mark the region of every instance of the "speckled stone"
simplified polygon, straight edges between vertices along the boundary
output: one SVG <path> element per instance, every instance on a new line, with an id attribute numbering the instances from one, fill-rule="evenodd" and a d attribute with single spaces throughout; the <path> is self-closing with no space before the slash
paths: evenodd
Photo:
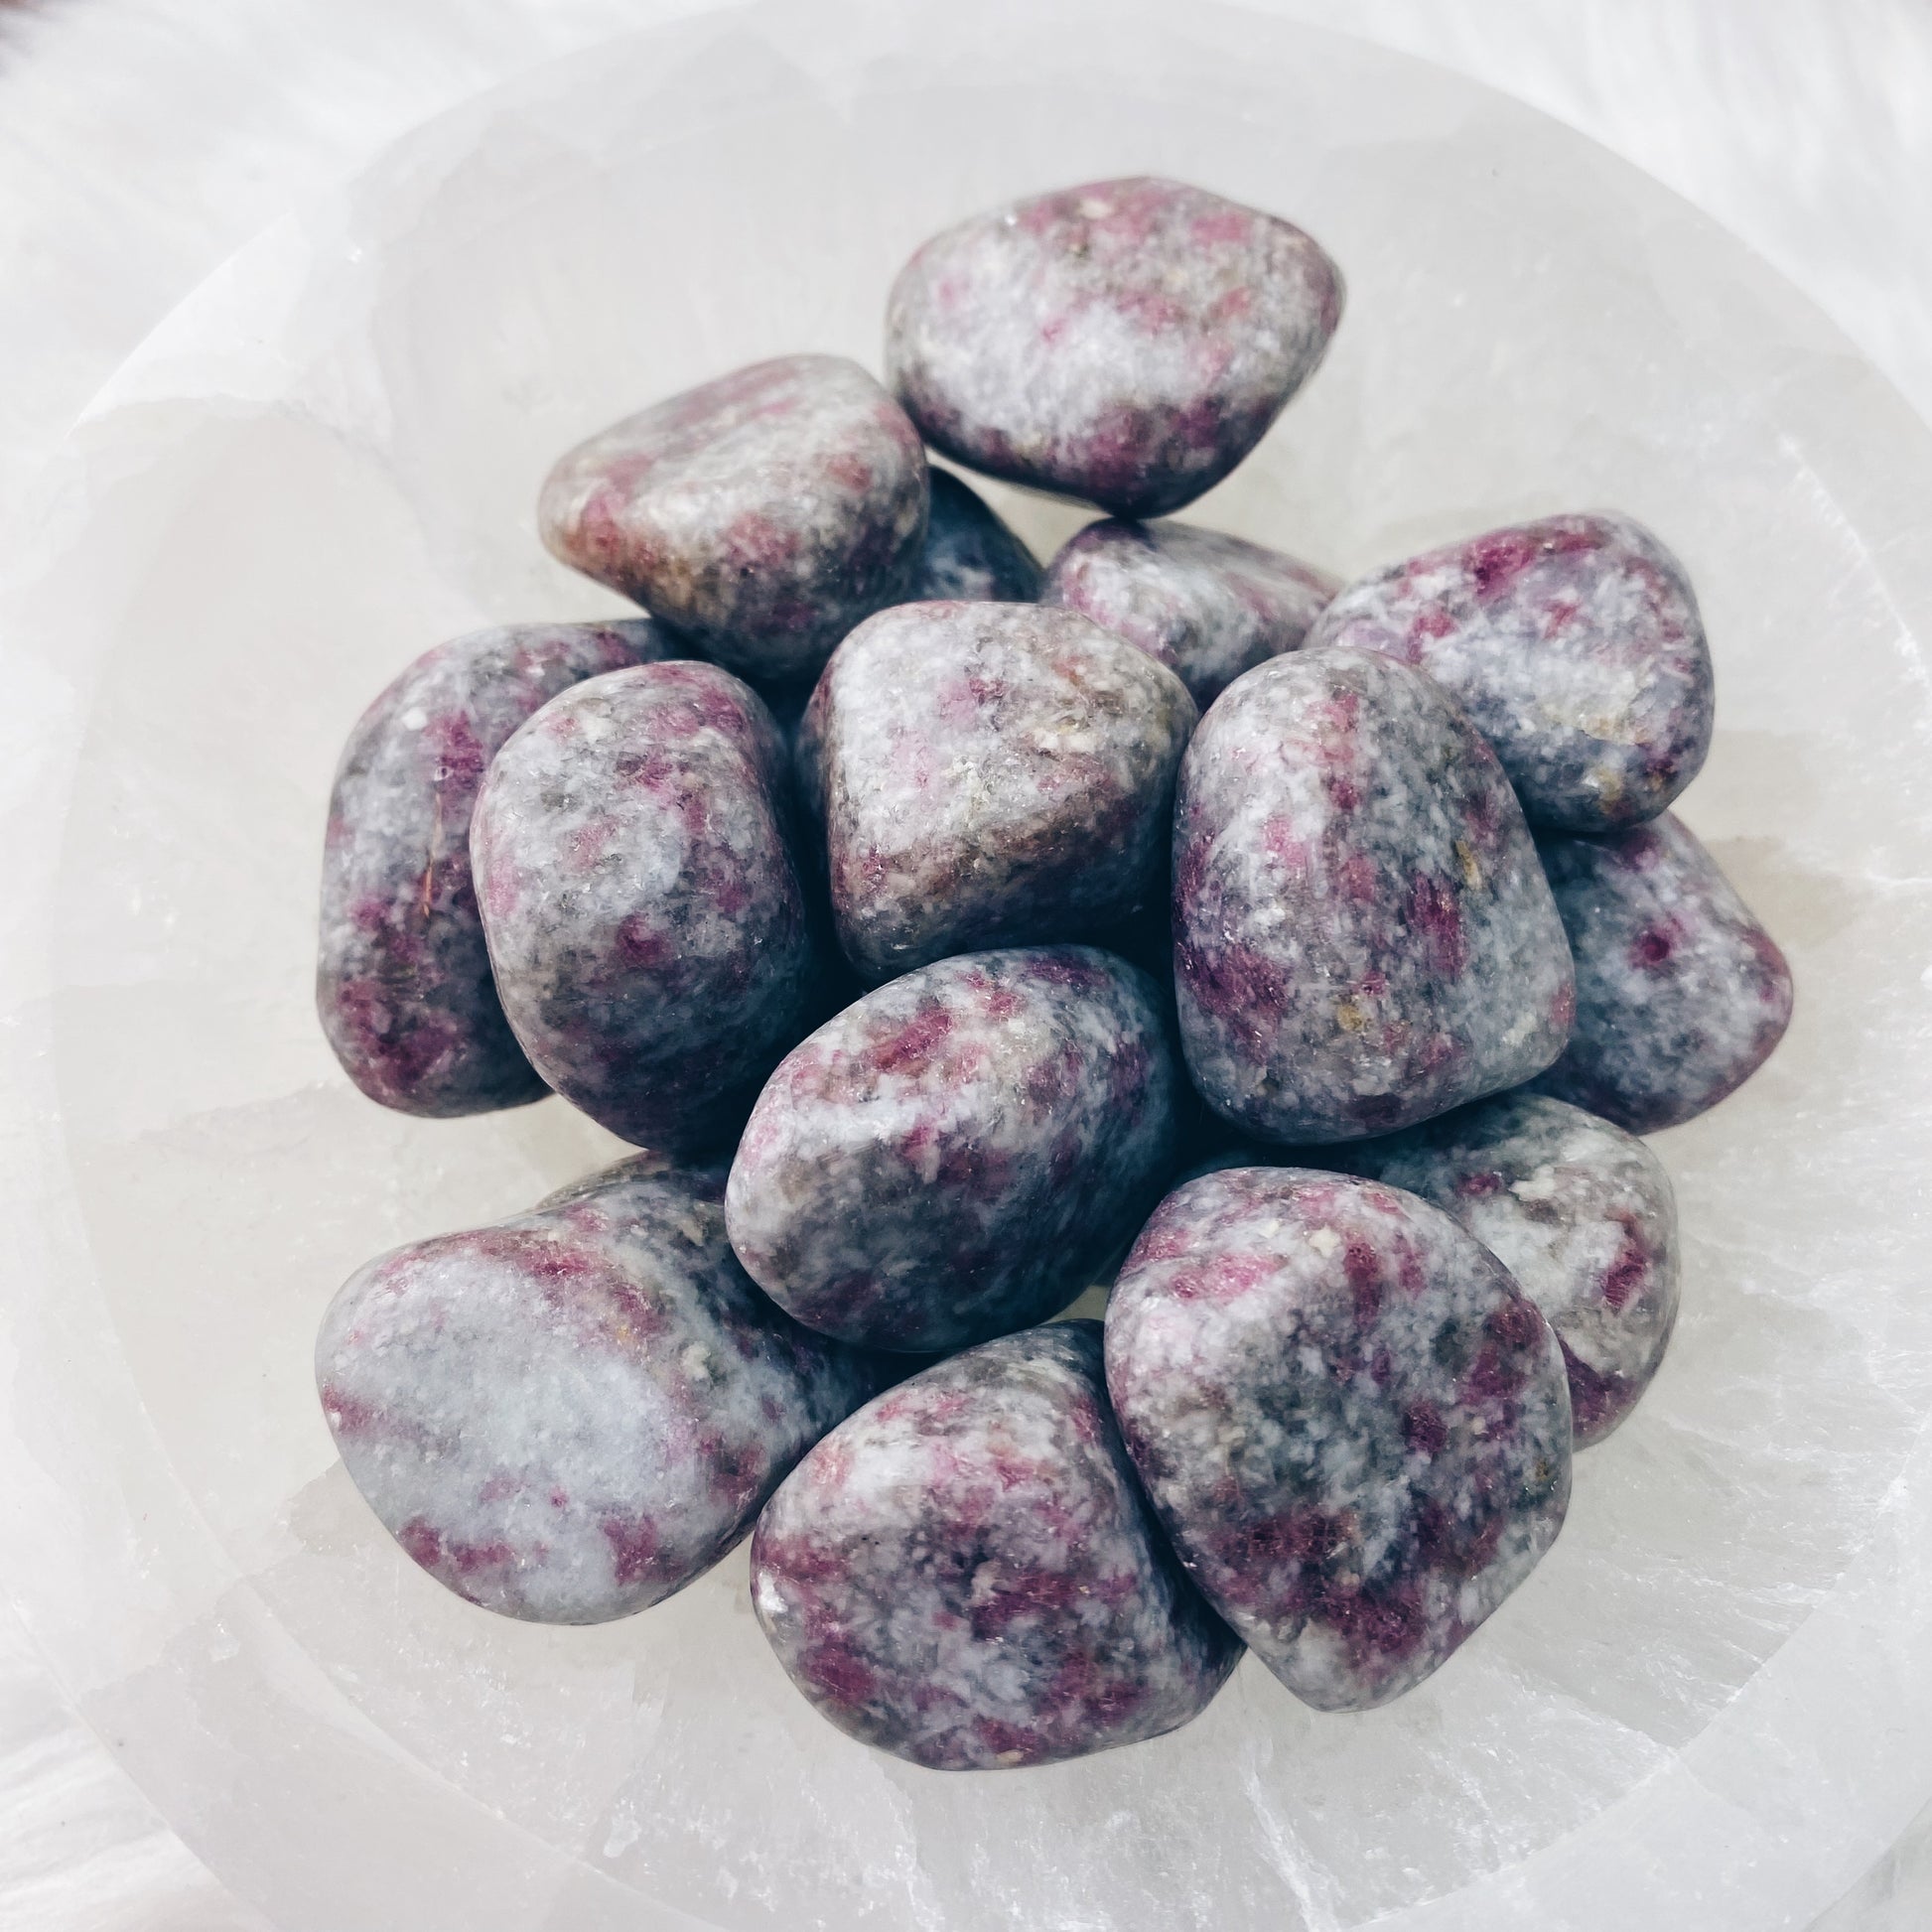
<path id="1" fill-rule="evenodd" d="M 1075 614 L 1031 605 L 948 603 L 909 605 L 875 617 L 844 641 L 813 694 L 804 729 L 827 850 L 839 943 L 861 974 L 882 980 L 961 950 L 1089 937 L 1146 909 L 1161 887 L 1175 772 L 1197 713 L 1174 673 Z"/>
<path id="2" fill-rule="evenodd" d="M 469 821 L 488 763 L 508 736 L 556 693 L 584 678 L 672 654 L 666 634 L 647 621 L 602 624 L 519 625 L 479 631 L 437 646 L 417 659 L 364 712 L 344 750 L 331 798 L 322 875 L 317 1004 L 323 1030 L 345 1071 L 367 1097 L 407 1113 L 443 1119 L 526 1104 L 549 1092 L 514 1039 L 495 992 L 472 876 Z"/>
<path id="3" fill-rule="evenodd" d="M 1679 1264 L 1674 1193 L 1663 1165 L 1643 1143 L 1611 1123 L 1556 1099 L 1519 1091 L 1503 1095 L 1402 1134 L 1347 1149 L 1349 1168 L 1416 1194 L 1445 1209 L 1500 1260 L 1554 1327 L 1566 1361 L 1577 1448 L 1599 1442 L 1621 1423 L 1645 1391 L 1662 1362 L 1679 1307 Z"/>
<path id="4" fill-rule="evenodd" d="M 1582 513 L 1501 529 L 1383 568 L 1339 593 L 1308 641 L 1378 650 L 1421 668 L 1451 692 L 1494 747 L 1533 825 L 1593 835 L 1650 818 L 1667 807 L 1700 770 L 1711 744 L 1715 701 L 1712 664 L 1696 600 L 1682 566 L 1647 529 L 1626 516 Z"/>
<path id="5" fill-rule="evenodd" d="M 981 473 L 1084 498 L 1117 515 L 1144 517 L 1175 510 L 1204 492 L 1245 459 L 1318 362 L 1342 313 L 1341 273 L 1313 240 L 1291 223 L 1175 182 L 1134 179 L 1097 183 L 1014 204 L 969 219 L 926 242 L 898 276 L 888 306 L 888 378 L 930 445 Z"/>
<path id="6" fill-rule="evenodd" d="M 544 485 L 538 514 L 544 542 L 559 558 L 633 600 L 699 644 L 705 655 L 758 682 L 808 684 L 840 638 L 860 620 L 902 596 L 919 565 L 927 508 L 926 464 L 917 433 L 892 398 L 856 362 L 809 353 L 762 362 L 701 386 L 621 421 L 561 459 Z"/>
<path id="7" fill-rule="evenodd" d="M 935 469 L 930 472 L 930 514 L 919 570 L 905 601 L 969 601 L 1029 603 L 1039 599 L 1042 569 L 1025 544 L 974 490 L 949 472 Z"/>
<path id="8" fill-rule="evenodd" d="M 828 1023 L 785 1057 L 760 1096 L 736 1154 L 727 1196 L 731 1240 L 749 1273 L 782 1307 L 812 1328 L 870 1347 L 925 1352 L 957 1348 L 1037 1322 L 1068 1304 L 1146 1216 L 1173 1168 L 1178 1076 L 1155 984 L 1125 961 L 1088 947 L 984 952 L 940 961 L 877 989 Z"/>
<path id="9" fill-rule="evenodd" d="M 1108 519 L 1080 531 L 1063 547 L 1048 570 L 1041 601 L 1077 611 L 1176 670 L 1203 713 L 1235 678 L 1261 662 L 1301 646 L 1337 587 L 1336 580 L 1283 553 L 1223 534 L 1167 521 L 1143 524 Z"/>
<path id="10" fill-rule="evenodd" d="M 503 1008 L 531 1061 L 555 1090 L 621 1138 L 670 1153 L 705 1149 L 735 1135 L 770 1068 L 819 1017 L 823 984 L 789 837 L 783 746 L 760 700 L 734 676 L 710 664 L 670 663 L 611 674 L 566 691 L 521 728 L 495 759 L 474 816 L 473 851 L 483 918 Z"/>
<path id="11" fill-rule="evenodd" d="M 1577 1019 L 1567 1050 L 1536 1085 L 1639 1134 L 1681 1124 L 1721 1102 L 1752 1074 L 1779 1043 L 1791 1017 L 1794 985 L 1784 956 L 1693 833 L 1671 813 L 1599 841 L 1546 836 L 1538 844 L 1577 962 Z"/>
<path id="12" fill-rule="evenodd" d="M 679 1172 L 650 1158 L 625 1164 L 518 1218 L 402 1247 L 364 1266 L 343 1288 L 326 1314 L 316 1356 L 321 1401 L 351 1480 L 410 1557 L 459 1595 L 495 1612 L 542 1622 L 589 1623 L 628 1614 L 661 1600 L 701 1575 L 741 1539 L 774 1485 L 817 1439 L 887 1382 L 885 1366 L 800 1328 L 755 1290 L 735 1261 L 725 1237 L 721 1173 Z"/>
<path id="13" fill-rule="evenodd" d="M 1388 1702 L 1433 1673 L 1526 1577 L 1557 1536 L 1571 1491 L 1571 1415 L 1562 1354 L 1551 1328 L 1496 1259 L 1437 1207 L 1377 1182 L 1300 1169 L 1231 1169 L 1188 1183 L 1169 1196 L 1144 1229 L 1117 1282 L 1106 1316 L 1107 1379 L 1124 1438 L 1154 1505 L 1189 1573 L 1223 1616 L 1295 1695 L 1320 1711 L 1360 1711 Z"/>
<path id="14" fill-rule="evenodd" d="M 1082 1320 L 1034 1329 L 983 1345 L 913 1378 L 847 1421 L 804 1459 L 764 1509 L 752 1546 L 753 1604 L 791 1680 L 834 1725 L 863 1741 L 937 1770 L 1039 1765 L 1161 1735 L 1204 1710 L 1239 1659 L 1240 1646 L 1184 1579 L 1151 1520 L 1108 1409 L 1099 1324 Z"/>
<path id="15" fill-rule="evenodd" d="M 1494 757 L 1459 710 L 1424 675 L 1378 654 L 1328 648 L 1296 652 L 1251 670 L 1215 703 L 1183 760 L 1174 831 L 1175 985 L 1183 1045 L 1195 1083 L 1212 1106 L 1250 1133 L 1277 1143 L 1330 1143 L 1391 1131 L 1523 1081 L 1550 1065 L 1567 1037 L 1575 997 L 1568 945 L 1519 806 Z"/>

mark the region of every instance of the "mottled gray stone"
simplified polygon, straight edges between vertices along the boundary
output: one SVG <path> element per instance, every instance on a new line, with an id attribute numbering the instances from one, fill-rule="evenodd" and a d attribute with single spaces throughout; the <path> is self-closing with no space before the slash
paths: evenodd
<path id="1" fill-rule="evenodd" d="M 1040 566 L 1025 544 L 975 491 L 949 472 L 935 469 L 930 472 L 930 513 L 919 569 L 905 602 L 968 601 L 1027 603 L 1038 600 L 1042 576 Z"/>

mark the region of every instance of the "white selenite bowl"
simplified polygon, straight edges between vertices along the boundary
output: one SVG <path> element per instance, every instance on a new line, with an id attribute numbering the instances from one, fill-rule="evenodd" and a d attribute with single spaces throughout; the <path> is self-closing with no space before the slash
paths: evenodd
<path id="1" fill-rule="evenodd" d="M 1756 1932 L 1811 1924 L 1932 1799 L 1932 1314 L 1925 1202 L 1932 1158 L 1932 437 L 1814 311 L 1741 247 L 1625 164 L 1480 87 L 1362 45 L 1206 4 L 1163 19 L 1117 1 L 941 8 L 789 0 L 615 41 L 432 123 L 330 202 L 271 229 L 178 310 L 98 400 L 69 444 L 6 634 L 0 793 L 12 933 L 0 956 L 5 1227 L 0 1569 L 79 1706 L 217 1875 L 292 1932 L 634 1932 L 641 1928 L 1377 1932 Z M 1542 1568 L 1436 1678 L 1373 1715 L 1314 1715 L 1250 1659 L 1202 1720 L 1160 1741 L 1036 1772 L 934 1775 L 868 1751 L 826 1725 L 786 1683 L 750 1614 L 743 1550 L 665 1606 L 596 1630 L 524 1626 L 470 1608 L 413 1568 L 360 1503 L 337 1460 L 310 1382 L 312 1332 L 334 1289 L 376 1250 L 518 1210 L 616 1149 L 561 1103 L 449 1125 L 384 1114 L 334 1066 L 311 1010 L 312 926 L 324 807 L 337 749 L 366 700 L 421 648 L 473 625 L 615 610 L 542 553 L 532 513 L 549 460 L 606 420 L 731 365 L 791 349 L 845 350 L 875 365 L 888 281 L 928 231 L 1011 195 L 1135 170 L 1181 176 L 1303 222 L 1344 265 L 1350 303 L 1329 359 L 1247 467 L 1188 514 L 1349 573 L 1434 542 L 1546 511 L 1615 505 L 1644 519 L 1688 562 L 1719 664 L 1717 749 L 1682 808 L 1791 956 L 1799 1010 L 1785 1047 L 1738 1098 L 1657 1143 L 1679 1186 L 1686 1239 L 1684 1313 L 1670 1358 L 1634 1420 L 1580 1460 L 1570 1523 Z M 1074 509 L 995 491 L 1042 550 L 1084 520 Z"/>

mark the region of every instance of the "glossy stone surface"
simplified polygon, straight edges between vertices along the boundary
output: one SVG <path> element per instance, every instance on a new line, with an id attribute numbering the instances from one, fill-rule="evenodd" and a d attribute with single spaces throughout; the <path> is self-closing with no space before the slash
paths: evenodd
<path id="1" fill-rule="evenodd" d="M 1167 668 L 1073 613 L 1020 605 L 941 603 L 900 607 L 867 621 L 842 644 L 813 695 L 803 729 L 826 840 L 837 934 L 848 959 L 866 977 L 882 980 L 954 952 L 1092 936 L 1150 906 L 1160 894 L 1176 768 L 1197 715 L 1182 683 Z"/>
<path id="2" fill-rule="evenodd" d="M 1282 1143 L 1329 1143 L 1395 1130 L 1532 1077 L 1560 1052 L 1572 1019 L 1573 975 L 1564 933 L 1518 804 L 1494 757 L 1463 716 L 1422 673 L 1375 653 L 1306 649 L 1256 668 L 1227 692 L 1201 724 L 1183 761 L 1173 836 L 1175 982 L 1182 1041 L 1196 1086 L 1219 1112 L 1258 1137 Z"/>
<path id="3" fill-rule="evenodd" d="M 889 306 L 886 354 L 890 383 L 934 449 L 982 473 L 1084 498 L 1117 515 L 1144 517 L 1173 511 L 1203 493 L 1246 457 L 1319 360 L 1341 317 L 1341 273 L 1312 239 L 1291 223 L 1175 182 L 1140 178 L 1097 183 L 1024 201 L 970 218 L 927 241 L 897 278 Z"/>
<path id="4" fill-rule="evenodd" d="M 648 1156 L 622 1165 L 498 1225 L 417 1242 L 371 1261 L 345 1284 L 326 1313 L 315 1359 L 322 1404 L 345 1466 L 367 1503 L 412 1559 L 457 1593 L 490 1610 L 542 1622 L 589 1623 L 628 1614 L 661 1600 L 700 1576 L 745 1534 L 764 1498 L 809 1446 L 884 1384 L 879 1364 L 799 1327 L 758 1293 L 735 1261 L 725 1236 L 721 1173 L 676 1170 Z"/>
<path id="5" fill-rule="evenodd" d="M 1162 1202 L 1123 1267 L 1106 1315 L 1107 1380 L 1125 1440 L 1156 1509 L 1191 1576 L 1240 1636 L 1295 1695 L 1320 1711 L 1362 1711 L 1401 1695 L 1435 1671 L 1526 1577 L 1557 1536 L 1568 1504 L 1572 1422 L 1562 1356 L 1552 1329 L 1494 1257 L 1437 1207 L 1377 1182 L 1300 1169 L 1232 1169 L 1189 1182 Z"/>
<path id="6" fill-rule="evenodd" d="M 538 514 L 544 541 L 557 557 L 633 600 L 698 643 L 705 654 L 747 678 L 775 684 L 808 683 L 845 632 L 864 617 L 902 596 L 918 566 L 927 509 L 926 464 L 919 438 L 901 410 L 858 364 L 839 356 L 804 354 L 754 364 L 625 418 L 561 458 L 544 484 Z"/>
<path id="7" fill-rule="evenodd" d="M 801 1322 L 850 1342 L 912 1352 L 957 1348 L 1029 1325 L 1065 1307 L 1141 1223 L 1173 1168 L 1179 1077 L 1157 987 L 1131 965 L 1095 948 L 1062 947 L 979 953 L 940 961 L 874 990 L 787 1054 L 759 1099 L 735 1158 L 727 1199 L 732 1243 L 754 1279 Z"/>
<path id="8" fill-rule="evenodd" d="M 767 711 L 747 685 L 711 664 L 671 663 L 612 674 L 569 690 L 524 725 L 497 756 L 475 813 L 473 843 L 480 898 L 502 1005 L 527 1054 L 552 1087 L 621 1139 L 666 1151 L 704 1150 L 735 1135 L 766 1073 L 816 1019 L 823 986 L 790 838 L 783 748 Z"/>
<path id="9" fill-rule="evenodd" d="M 1424 670 L 1454 696 L 1494 747 L 1533 825 L 1592 835 L 1651 818 L 1670 804 L 1701 768 L 1710 746 L 1715 710 L 1714 676 L 1698 603 L 1682 566 L 1650 531 L 1626 515 L 1578 513 L 1500 529 L 1387 566 L 1341 591 L 1316 624 L 1309 642 L 1380 650 Z"/>
<path id="10" fill-rule="evenodd" d="M 927 529 L 919 567 L 904 601 L 977 601 L 1024 603 L 1038 600 L 1042 570 L 1027 546 L 970 486 L 947 471 L 934 469 L 929 472 L 930 503 Z"/>
<path id="11" fill-rule="evenodd" d="M 1610 1123 L 1553 1098 L 1520 1091 L 1495 1098 L 1403 1134 L 1349 1148 L 1348 1168 L 1430 1200 L 1452 1216 L 1500 1260 L 1554 1327 L 1565 1358 L 1578 1449 L 1602 1440 L 1627 1417 L 1662 1362 L 1679 1308 L 1679 1252 L 1675 1198 L 1664 1165 L 1644 1143 Z"/>
<path id="12" fill-rule="evenodd" d="M 407 667 L 362 715 L 344 750 L 331 796 L 323 862 L 316 1003 L 324 1032 L 346 1073 L 369 1098 L 407 1113 L 444 1119 L 528 1103 L 549 1092 L 515 1040 L 495 992 L 470 865 L 470 818 L 489 760 L 512 732 L 556 693 L 584 678 L 673 654 L 670 640 L 649 620 L 602 624 L 519 625 L 477 631 L 432 648 Z"/>
<path id="13" fill-rule="evenodd" d="M 1718 1104 L 1746 1080 L 1776 1048 L 1790 1020 L 1795 990 L 1785 957 L 1695 835 L 1672 813 L 1599 841 L 1545 836 L 1538 843 L 1577 963 L 1577 1018 L 1568 1048 L 1537 1086 L 1640 1134 L 1678 1125 Z"/>
<path id="14" fill-rule="evenodd" d="M 796 1685 L 834 1725 L 866 1742 L 934 1769 L 996 1768 L 1049 1763 L 1162 1734 L 1203 1710 L 1239 1659 L 1240 1647 L 1180 1573 L 1150 1516 L 1107 1407 L 1099 1323 L 1080 1321 L 1030 1329 L 969 1351 L 912 1379 L 855 1415 L 801 1462 L 760 1515 L 752 1551 L 754 1608 L 775 1652 Z"/>
<path id="15" fill-rule="evenodd" d="M 1176 670 L 1203 713 L 1235 678 L 1262 661 L 1302 646 L 1339 582 L 1293 557 L 1235 537 L 1171 521 L 1142 524 L 1108 519 L 1080 531 L 1060 550 L 1048 570 L 1041 601 L 1079 612 Z"/>

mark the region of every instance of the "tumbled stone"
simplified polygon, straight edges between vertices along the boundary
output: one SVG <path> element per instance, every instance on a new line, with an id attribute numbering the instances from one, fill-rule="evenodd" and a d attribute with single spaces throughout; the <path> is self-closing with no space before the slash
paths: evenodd
<path id="1" fill-rule="evenodd" d="M 1288 222 L 1173 181 L 1133 179 L 1098 183 L 1013 204 L 966 220 L 925 243 L 898 276 L 890 300 L 886 356 L 890 382 L 929 443 L 947 457 L 992 476 L 1084 498 L 1117 515 L 1143 517 L 1178 509 L 1224 478 L 1248 455 L 1318 362 L 1342 313 L 1341 273 L 1310 236 Z"/>
<path id="2" fill-rule="evenodd" d="M 1519 1091 L 1503 1095 L 1393 1137 L 1346 1149 L 1348 1168 L 1435 1202 L 1498 1257 L 1552 1325 L 1562 1348 L 1569 1380 L 1576 1447 L 1587 1447 L 1615 1430 L 1647 1388 L 1663 1359 L 1677 1313 L 1679 1264 L 1674 1193 L 1662 1163 L 1643 1143 L 1611 1123 L 1556 1099 Z"/>
<path id="3" fill-rule="evenodd" d="M 1439 1208 L 1375 1181 L 1305 1170 L 1248 1168 L 1213 1173 L 1173 1192 L 1149 1221 L 1121 1273 L 1106 1315 L 1107 1380 L 1125 1441 L 1161 1521 L 1193 1579 L 1232 1627 L 1295 1695 L 1320 1711 L 1356 1711 L 1386 1703 L 1432 1674 L 1525 1578 L 1559 1533 L 1571 1487 L 1571 1411 L 1562 1355 L 1549 1325 L 1495 1258 Z"/>
<path id="4" fill-rule="evenodd" d="M 1034 1329 L 983 1345 L 916 1376 L 846 1422 L 804 1459 L 764 1508 L 752 1545 L 753 1601 L 761 1626 L 791 1680 L 831 1723 L 861 1740 L 932 1769 L 1040 1765 L 1160 1735 L 1204 1710 L 1239 1659 L 1240 1647 L 1183 1577 L 1150 1518 L 1107 1405 L 1099 1324 L 1080 1320 Z"/>
<path id="5" fill-rule="evenodd" d="M 474 815 L 473 852 L 483 915 L 503 1007 L 522 1046 L 549 1085 L 614 1133 L 636 1144 L 679 1153 L 721 1144 L 737 1132 L 768 1071 L 819 1016 L 821 977 L 789 835 L 783 746 L 761 701 L 733 675 L 706 663 L 668 663 L 606 675 L 561 694 L 521 728 L 496 757 Z"/>
<path id="6" fill-rule="evenodd" d="M 721 1173 L 679 1171 L 646 1157 L 565 1191 L 538 1209 L 491 1226 L 413 1243 L 366 1264 L 340 1292 L 325 1317 L 315 1360 L 322 1404 L 349 1476 L 408 1556 L 462 1597 L 505 1615 L 545 1622 L 591 1623 L 628 1614 L 661 1600 L 701 1575 L 743 1537 L 768 1493 L 811 1444 L 887 1382 L 883 1365 L 801 1328 L 762 1298 L 739 1269 L 725 1237 Z"/>
<path id="7" fill-rule="evenodd" d="M 1040 567 L 1025 544 L 975 491 L 949 472 L 935 469 L 930 472 L 930 512 L 920 566 L 905 601 L 969 601 L 1028 603 L 1038 600 L 1042 575 Z"/>
<path id="8" fill-rule="evenodd" d="M 901 597 L 918 567 L 927 510 L 926 465 L 918 435 L 896 402 L 860 366 L 842 357 L 807 354 L 782 357 L 737 371 L 633 415 L 570 452 L 553 469 L 542 491 L 538 518 L 545 543 L 559 558 L 631 599 L 696 642 L 706 655 L 754 681 L 807 684 L 843 635 L 861 619 Z"/>
<path id="9" fill-rule="evenodd" d="M 1574 979 L 1564 933 L 1519 807 L 1493 755 L 1458 709 L 1425 676 L 1380 654 L 1326 648 L 1297 652 L 1247 672 L 1202 721 L 1183 761 L 1174 831 L 1175 983 L 1183 1047 L 1197 1087 L 1213 1107 L 1247 1131 L 1277 1143 L 1328 1143 L 1391 1131 L 1531 1078 L 1557 1057 L 1571 1026 Z"/>
<path id="10" fill-rule="evenodd" d="M 878 988 L 819 1029 L 781 1062 L 758 1101 L 736 1155 L 727 1196 L 731 1240 L 751 1276 L 782 1307 L 813 1329 L 876 1348 L 933 1352 L 961 1347 L 1038 1321 L 1067 1305 L 1146 1216 L 1171 1171 L 1176 1142 L 1176 1069 L 1155 984 L 1128 963 L 1093 948 L 1060 947 L 979 953 L 940 961 Z"/>
<path id="11" fill-rule="evenodd" d="M 1564 515 L 1494 531 L 1385 567 L 1339 592 L 1308 641 L 1379 650 L 1420 668 L 1453 694 L 1494 748 L 1533 825 L 1584 834 L 1600 833 L 1653 817 L 1669 805 L 1700 770 L 1711 744 L 1715 700 L 1712 664 L 1696 600 L 1682 566 L 1648 530 L 1625 515 Z"/>
<path id="12" fill-rule="evenodd" d="M 1276 655 L 1299 648 L 1337 587 L 1336 580 L 1285 554 L 1224 534 L 1167 521 L 1143 524 L 1108 519 L 1080 531 L 1062 548 L 1047 572 L 1042 602 L 1077 611 L 1176 670 L 1203 713 L 1240 674 Z"/>
<path id="13" fill-rule="evenodd" d="M 345 1070 L 367 1097 L 407 1113 L 442 1119 L 526 1104 L 549 1092 L 511 1034 L 494 987 L 472 874 L 469 821 L 489 760 L 512 732 L 556 693 L 585 678 L 671 654 L 665 633 L 647 621 L 596 624 L 531 624 L 481 630 L 440 645 L 418 657 L 363 713 L 345 748 L 332 791 L 323 863 L 317 1000 L 323 1030 Z"/>
<path id="14" fill-rule="evenodd" d="M 1536 1086 L 1640 1134 L 1680 1124 L 1718 1104 L 1746 1080 L 1777 1047 L 1792 1015 L 1793 983 L 1785 957 L 1693 833 L 1672 813 L 1614 836 L 1591 840 L 1546 836 L 1538 844 L 1577 962 L 1577 1019 L 1567 1049 Z"/>
<path id="15" fill-rule="evenodd" d="M 808 708 L 803 735 L 825 836 L 839 943 L 860 973 L 879 980 L 963 950 L 1089 937 L 1146 909 L 1161 888 L 1175 771 L 1197 713 L 1174 673 L 1076 614 L 1029 605 L 930 603 L 888 610 L 858 628 L 833 656 Z"/>

